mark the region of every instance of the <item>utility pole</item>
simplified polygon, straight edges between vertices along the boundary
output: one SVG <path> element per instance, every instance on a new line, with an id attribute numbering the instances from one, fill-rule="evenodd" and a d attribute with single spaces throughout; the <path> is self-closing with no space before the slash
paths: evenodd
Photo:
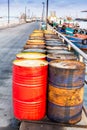
<path id="1" fill-rule="evenodd" d="M 10 4 L 9 0 L 8 1 L 8 25 L 10 22 Z"/>
<path id="2" fill-rule="evenodd" d="M 42 1 L 43 6 L 42 13 L 42 21 L 44 21 L 44 13 L 45 9 L 44 11 L 45 5 L 44 1 L 43 3 Z"/>
<path id="3" fill-rule="evenodd" d="M 28 18 L 30 18 L 30 9 L 28 9 Z"/>
<path id="4" fill-rule="evenodd" d="M 25 23 L 26 21 L 26 16 L 27 18 L 26 11 L 26 5 L 25 8 Z"/>
<path id="5" fill-rule="evenodd" d="M 49 1 L 47 0 L 46 7 L 46 28 L 47 30 L 47 26 L 48 16 L 48 5 Z"/>

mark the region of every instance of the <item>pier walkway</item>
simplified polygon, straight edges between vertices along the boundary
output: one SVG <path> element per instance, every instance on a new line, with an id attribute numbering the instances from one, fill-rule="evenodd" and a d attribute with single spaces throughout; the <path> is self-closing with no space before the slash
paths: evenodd
<path id="1" fill-rule="evenodd" d="M 12 124 L 13 126 L 15 122 L 13 115 L 12 104 L 12 94 L 11 96 L 12 92 L 11 93 L 12 89 L 12 62 L 15 58 L 15 55 L 21 51 L 23 47 L 23 46 L 27 40 L 30 33 L 35 29 L 39 29 L 39 23 L 37 22 L 34 22 L 30 23 L 24 24 L 11 28 L 7 28 L 3 30 L 0 30 L 0 130 L 10 130 L 10 126 L 8 129 L 2 127 L 6 127 Z M 12 127 L 11 130 L 13 130 Z"/>
<path id="2" fill-rule="evenodd" d="M 14 119 L 12 105 L 12 62 L 16 57 L 15 55 L 20 52 L 23 48 L 23 47 L 28 39 L 29 34 L 31 34 L 34 29 L 39 29 L 39 22 L 31 22 L 33 23 L 29 23 L 18 26 L 11 28 L 7 28 L 3 30 L 0 30 L 0 130 L 17 130 L 19 129 L 15 128 L 17 126 L 14 124 L 18 122 Z M 57 126 L 50 128 L 53 129 Z M 69 128 L 69 130 L 72 130 L 72 128 Z M 78 129 L 80 130 L 80 128 L 76 128 Z M 41 127 L 43 127 L 42 125 Z"/>

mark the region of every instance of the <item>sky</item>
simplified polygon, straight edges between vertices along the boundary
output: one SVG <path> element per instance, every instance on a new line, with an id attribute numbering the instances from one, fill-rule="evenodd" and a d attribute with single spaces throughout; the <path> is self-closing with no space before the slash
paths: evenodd
<path id="1" fill-rule="evenodd" d="M 56 15 L 59 17 L 69 16 L 74 17 L 87 17 L 87 13 L 83 13 L 80 11 L 85 10 L 87 10 L 87 0 L 49 0 L 49 16 L 51 11 L 56 11 Z M 46 0 L 9 0 L 10 2 L 10 16 L 18 16 L 18 17 L 23 13 L 25 12 L 25 8 L 26 6 L 26 11 L 27 15 L 34 16 L 41 16 L 42 14 L 42 6 L 43 8 L 42 2 L 45 2 L 45 8 L 46 6 Z M 0 0 L 0 16 L 7 16 L 8 8 L 8 0 Z"/>

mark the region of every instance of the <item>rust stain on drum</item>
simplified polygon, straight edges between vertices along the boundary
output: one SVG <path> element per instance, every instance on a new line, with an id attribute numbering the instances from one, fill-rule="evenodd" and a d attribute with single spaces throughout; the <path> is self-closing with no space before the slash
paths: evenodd
<path id="1" fill-rule="evenodd" d="M 85 79 L 85 67 L 84 63 L 78 61 L 64 60 L 55 60 L 49 63 L 49 81 L 56 85 L 56 86 L 65 87 L 71 88 L 74 87 L 80 87 L 82 86 Z"/>
<path id="2" fill-rule="evenodd" d="M 82 87 L 78 89 L 67 89 L 55 87 L 49 84 L 48 95 L 48 100 L 57 105 L 64 106 L 73 106 L 81 104 L 83 101 L 84 87 Z"/>

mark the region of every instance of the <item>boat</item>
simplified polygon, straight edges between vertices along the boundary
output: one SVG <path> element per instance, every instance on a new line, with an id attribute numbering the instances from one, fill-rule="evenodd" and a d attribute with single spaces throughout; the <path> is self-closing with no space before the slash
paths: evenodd
<path id="1" fill-rule="evenodd" d="M 80 29 L 79 26 L 75 27 L 71 27 L 71 24 L 70 26 L 66 26 L 65 23 L 63 26 L 58 28 L 58 31 L 65 35 L 66 39 L 67 38 L 78 47 L 82 50 L 87 50 L 87 30 L 83 29 Z"/>

